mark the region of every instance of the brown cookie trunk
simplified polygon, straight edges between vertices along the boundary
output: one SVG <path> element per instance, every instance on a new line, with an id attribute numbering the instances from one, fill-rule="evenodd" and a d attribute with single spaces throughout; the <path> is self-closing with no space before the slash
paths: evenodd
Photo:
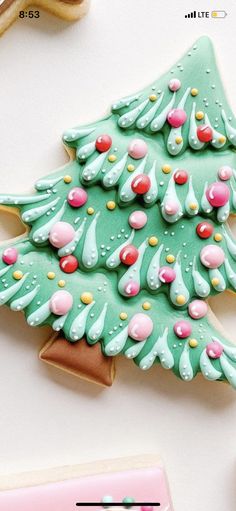
<path id="1" fill-rule="evenodd" d="M 39 353 L 40 360 L 57 367 L 82 378 L 99 384 L 105 386 L 111 386 L 115 375 L 114 362 L 112 357 L 105 357 L 102 352 L 100 343 L 90 346 L 84 338 L 74 343 L 71 343 L 62 337 L 57 337 L 48 341 Z"/>

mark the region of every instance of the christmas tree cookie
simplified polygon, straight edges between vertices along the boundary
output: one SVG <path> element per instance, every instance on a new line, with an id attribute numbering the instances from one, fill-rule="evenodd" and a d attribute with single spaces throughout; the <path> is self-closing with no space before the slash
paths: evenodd
<path id="1" fill-rule="evenodd" d="M 90 0 L 15 0 L 0 0 L 0 36 L 18 17 L 23 19 L 28 18 L 40 18 L 40 11 L 35 10 L 32 6 L 36 6 L 36 8 L 45 10 L 65 20 L 71 21 L 79 19 L 87 13 L 89 6 Z"/>
<path id="2" fill-rule="evenodd" d="M 228 215 L 236 213 L 236 121 L 226 100 L 210 40 L 203 36 L 177 65 L 145 90 L 114 103 L 111 113 L 104 119 L 88 126 L 78 127 L 64 132 L 63 140 L 72 158 L 69 164 L 37 182 L 34 195 L 0 195 L 1 208 L 16 208 L 29 230 L 25 236 L 2 248 L 0 268 L 0 304 L 8 304 L 12 310 L 25 312 L 27 322 L 33 326 L 49 324 L 56 334 L 39 353 L 42 360 L 104 385 L 111 385 L 114 375 L 113 357 L 119 354 L 134 360 L 141 370 L 147 370 L 157 363 L 172 371 L 185 382 L 191 381 L 199 371 L 208 380 L 226 381 L 236 388 L 236 347 L 223 331 L 210 309 L 207 298 L 228 290 L 236 292 L 236 243 L 227 224 Z"/>
<path id="3" fill-rule="evenodd" d="M 167 480 L 162 464 L 155 456 L 147 456 L 140 458 L 132 458 L 102 462 L 82 466 L 61 468 L 43 473 L 19 474 L 15 477 L 0 478 L 0 508 L 6 511 L 41 511 L 71 511 L 77 509 L 81 511 L 105 511 L 125 511 L 129 510 L 138 511 L 173 511 Z"/>

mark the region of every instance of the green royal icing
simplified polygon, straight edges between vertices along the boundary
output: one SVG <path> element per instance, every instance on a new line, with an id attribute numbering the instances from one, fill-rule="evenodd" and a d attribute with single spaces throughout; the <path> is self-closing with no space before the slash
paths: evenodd
<path id="1" fill-rule="evenodd" d="M 236 213 L 236 171 L 228 184 L 231 197 L 226 205 L 217 209 L 210 205 L 206 196 L 206 188 L 218 179 L 218 169 L 225 165 L 235 168 L 236 122 L 226 100 L 216 65 L 211 43 L 205 37 L 200 39 L 178 65 L 145 90 L 116 102 L 110 115 L 93 125 L 69 130 L 63 136 L 64 143 L 75 151 L 76 159 L 50 176 L 39 180 L 35 186 L 37 194 L 32 196 L 0 195 L 0 204 L 18 207 L 23 222 L 30 225 L 29 238 L 14 244 L 19 252 L 18 262 L 8 267 L 0 261 L 0 303 L 9 305 L 13 310 L 24 310 L 28 323 L 34 326 L 48 324 L 57 332 L 62 330 L 69 342 L 77 342 L 85 335 L 90 345 L 100 341 L 104 355 L 111 356 L 121 353 L 130 358 L 143 370 L 147 370 L 155 363 L 159 363 L 166 369 L 172 369 L 176 375 L 188 382 L 200 371 L 208 380 L 226 380 L 236 388 L 236 348 L 214 327 L 208 316 L 195 321 L 188 315 L 188 304 L 194 299 L 200 299 L 230 289 L 236 292 L 236 245 L 228 228 L 224 225 L 230 213 Z M 133 341 L 128 334 L 128 323 L 135 313 L 146 313 L 153 321 L 153 331 L 147 339 L 140 342 Z M 64 289 L 73 295 L 73 306 L 66 316 L 58 317 L 50 312 L 50 299 L 57 290 L 60 279 L 65 281 Z M 75 238 L 57 251 L 48 242 L 49 233 L 54 224 L 61 220 L 69 223 L 75 228 Z M 220 246 L 225 254 L 225 263 L 218 269 L 210 270 L 204 267 L 200 260 L 201 249 L 209 243 Z M 71 207 L 66 200 L 69 192 L 75 185 L 87 188 L 88 202 L 79 209 Z M 187 320 L 192 326 L 191 337 L 199 342 L 195 348 L 190 348 L 189 339 L 179 339 L 174 332 L 175 322 Z M 130 268 L 121 264 L 119 255 L 122 248 L 131 243 L 139 249 L 139 258 Z M 214 227 L 214 233 L 222 234 L 222 240 L 218 244 L 212 235 L 209 240 L 200 239 L 196 232 L 197 225 L 204 220 L 210 220 Z M 136 195 L 131 186 L 133 179 L 141 173 L 148 174 L 152 186 L 142 198 Z M 165 258 L 174 254 L 175 260 L 170 264 L 176 272 L 176 278 L 171 285 L 163 284 L 158 277 L 158 269 L 169 264 Z M 165 120 L 171 108 L 183 108 L 187 115 L 187 122 L 179 128 L 172 128 Z M 133 159 L 128 153 L 128 146 L 136 137 L 146 141 L 148 149 L 147 155 L 139 160 Z M 72 274 L 66 274 L 59 268 L 59 258 L 73 253 L 79 262 L 79 269 Z M 127 221 L 132 212 L 142 209 L 147 213 L 147 223 L 141 230 L 133 230 Z M 196 128 L 204 122 L 213 129 L 213 140 L 209 143 L 199 142 Z M 206 345 L 216 339 L 225 350 L 218 360 L 208 358 Z M 96 139 L 105 132 L 112 138 L 112 148 L 100 154 L 96 148 Z M 188 173 L 188 182 L 181 186 L 175 183 L 173 176 L 176 169 L 185 169 Z M 141 286 L 138 295 L 127 299 L 124 289 L 133 280 Z M 173 77 L 181 80 L 181 89 L 172 93 L 167 85 Z M 167 215 L 165 205 L 170 199 L 178 205 L 176 215 Z M 85 305 L 79 297 L 86 291 L 93 293 L 92 303 Z M 16 282 L 12 274 L 19 269 L 25 276 Z M 158 244 L 152 247 L 147 240 L 154 236 L 158 238 Z M 108 201 L 114 201 L 117 207 L 110 211 L 106 206 Z M 205 118 L 199 122 L 196 118 L 197 111 L 203 111 Z M 162 167 L 169 164 L 171 173 L 164 173 Z M 121 311 L 127 313 L 127 319 L 120 320 Z M 72 176 L 70 182 L 64 182 L 64 175 Z M 47 278 L 49 272 L 55 273 L 55 279 Z M 141 308 L 145 302 L 149 302 L 150 309 Z M 192 88 L 198 89 L 198 95 L 193 95 Z M 133 172 L 128 171 L 129 164 L 134 166 Z M 89 207 L 94 209 L 94 214 L 88 214 Z M 179 294 L 185 303 L 178 303 Z M 156 101 L 150 99 L 153 94 L 157 96 Z"/>

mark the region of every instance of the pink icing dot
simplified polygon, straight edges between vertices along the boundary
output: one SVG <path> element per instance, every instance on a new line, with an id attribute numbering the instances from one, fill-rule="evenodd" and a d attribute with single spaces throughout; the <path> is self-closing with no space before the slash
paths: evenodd
<path id="1" fill-rule="evenodd" d="M 73 302 L 73 298 L 71 294 L 67 291 L 63 290 L 61 290 L 54 293 L 51 298 L 49 306 L 52 313 L 59 316 L 65 315 L 72 308 Z"/>
<path id="2" fill-rule="evenodd" d="M 179 79 L 175 78 L 174 78 L 170 80 L 168 85 L 170 90 L 173 92 L 175 92 L 180 89 L 181 85 L 181 83 Z"/>
<path id="3" fill-rule="evenodd" d="M 78 208 L 84 205 L 87 201 L 87 193 L 83 188 L 77 187 L 73 187 L 69 192 L 67 198 L 68 203 L 73 207 L 76 208 Z"/>
<path id="4" fill-rule="evenodd" d="M 191 325 L 188 321 L 182 320 L 177 322 L 176 322 L 174 326 L 174 331 L 176 335 L 180 338 L 186 338 L 190 335 L 191 335 L 192 330 Z"/>
<path id="5" fill-rule="evenodd" d="M 230 179 L 232 177 L 233 173 L 233 171 L 231 167 L 227 166 L 223 166 L 219 169 L 218 174 L 218 176 L 222 181 L 226 181 Z"/>
<path id="6" fill-rule="evenodd" d="M 71 225 L 69 223 L 65 222 L 57 222 L 52 228 L 50 232 L 49 239 L 50 243 L 56 248 L 60 248 L 64 246 L 68 243 L 72 241 L 75 235 L 75 231 Z"/>
<path id="7" fill-rule="evenodd" d="M 165 266 L 164 266 L 160 268 L 159 273 L 159 279 L 164 283 L 170 283 L 174 281 L 176 277 L 176 272 L 172 268 Z"/>
<path id="8" fill-rule="evenodd" d="M 145 505 L 147 506 L 143 505 L 145 506 L 141 506 L 141 511 L 153 511 L 154 507 L 153 509 L 153 506 L 151 506 Z"/>
<path id="9" fill-rule="evenodd" d="M 147 215 L 145 212 L 137 210 L 132 213 L 131 214 L 129 217 L 129 223 L 131 227 L 137 230 L 142 228 L 146 225 L 147 221 Z"/>
<path id="10" fill-rule="evenodd" d="M 216 183 L 211 184 L 206 191 L 206 196 L 210 204 L 214 207 L 221 207 L 225 205 L 228 201 L 230 196 L 230 191 L 227 185 L 221 182 L 214 182 Z"/>
<path id="11" fill-rule="evenodd" d="M 144 157 L 147 153 L 148 149 L 148 147 L 145 141 L 141 139 L 135 139 L 129 144 L 128 149 L 128 153 L 132 158 L 136 159 L 140 159 Z"/>
<path id="12" fill-rule="evenodd" d="M 206 315 L 208 311 L 208 307 L 206 303 L 202 300 L 198 300 L 196 299 L 190 303 L 188 307 L 189 315 L 194 319 L 199 319 L 205 316 Z"/>
<path id="13" fill-rule="evenodd" d="M 137 341 L 142 341 L 148 338 L 151 334 L 153 330 L 153 323 L 151 319 L 148 315 L 142 313 L 138 313 L 133 316 L 129 323 L 128 328 L 128 333 L 131 338 Z"/>
<path id="14" fill-rule="evenodd" d="M 134 281 L 131 281 L 127 283 L 124 288 L 124 291 L 126 295 L 131 297 L 135 296 L 139 293 L 140 287 L 138 283 Z"/>
<path id="15" fill-rule="evenodd" d="M 167 120 L 170 125 L 175 128 L 179 128 L 181 126 L 185 123 L 187 119 L 187 115 L 185 111 L 181 109 L 173 109 L 168 113 L 167 118 Z"/>
<path id="16" fill-rule="evenodd" d="M 13 264 L 17 261 L 18 257 L 18 253 L 17 249 L 13 247 L 8 247 L 10 248 L 5 249 L 2 256 L 2 260 L 5 264 L 9 265 Z"/>
<path id="17" fill-rule="evenodd" d="M 218 341 L 214 341 L 208 344 L 207 343 L 206 350 L 207 354 L 210 358 L 215 359 L 219 358 L 221 356 L 223 352 L 223 348 L 219 342 Z"/>
<path id="18" fill-rule="evenodd" d="M 164 206 L 164 210 L 167 215 L 174 215 L 178 212 L 179 208 L 179 207 L 178 203 L 172 200 L 173 201 L 170 201 L 166 202 Z"/>
<path id="19" fill-rule="evenodd" d="M 215 245 L 207 245 L 201 250 L 200 255 L 200 259 L 203 265 L 208 268 L 213 269 L 215 269 L 222 265 L 225 259 L 225 255 L 224 252 L 221 247 L 219 247 Z"/>

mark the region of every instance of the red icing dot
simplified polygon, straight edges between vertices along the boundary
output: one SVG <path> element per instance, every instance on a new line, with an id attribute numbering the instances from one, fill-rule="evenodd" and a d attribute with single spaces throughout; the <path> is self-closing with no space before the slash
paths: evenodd
<path id="1" fill-rule="evenodd" d="M 62 271 L 66 273 L 72 273 L 76 271 L 79 265 L 78 261 L 76 257 L 72 255 L 68 255 L 61 258 L 59 264 Z"/>
<path id="2" fill-rule="evenodd" d="M 101 153 L 105 152 L 109 150 L 112 144 L 112 140 L 110 136 L 106 134 L 99 136 L 96 140 L 95 146 L 96 146 L 97 151 L 99 151 Z"/>
<path id="3" fill-rule="evenodd" d="M 205 143 L 211 141 L 213 137 L 213 132 L 210 126 L 204 125 L 199 125 L 197 129 L 197 136 L 200 141 Z"/>
<path id="4" fill-rule="evenodd" d="M 207 239 L 212 236 L 212 235 L 214 231 L 213 225 L 207 222 L 202 222 L 197 225 L 196 230 L 198 236 L 203 239 Z"/>
<path id="5" fill-rule="evenodd" d="M 186 183 L 188 180 L 188 173 L 184 170 L 177 170 L 174 174 L 174 180 L 178 185 L 182 185 Z"/>
<path id="6" fill-rule="evenodd" d="M 133 180 L 131 184 L 131 187 L 134 193 L 141 195 L 142 195 L 148 192 L 151 186 L 151 182 L 149 177 L 147 175 L 143 174 L 138 174 Z"/>
<path id="7" fill-rule="evenodd" d="M 130 244 L 123 248 L 120 253 L 120 259 L 122 263 L 129 266 L 135 263 L 137 259 L 139 254 L 138 250 L 135 246 Z"/>

